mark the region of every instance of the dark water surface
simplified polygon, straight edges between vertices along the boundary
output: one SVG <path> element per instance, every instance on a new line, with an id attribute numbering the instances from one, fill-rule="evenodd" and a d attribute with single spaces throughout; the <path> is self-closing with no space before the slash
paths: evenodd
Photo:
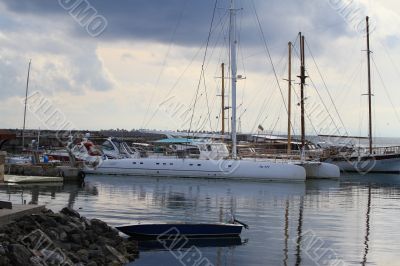
<path id="1" fill-rule="evenodd" d="M 365 176 L 347 176 L 337 180 L 317 180 L 304 183 L 267 183 L 182 179 L 160 179 L 148 177 L 87 176 L 85 184 L 10 186 L 0 188 L 0 199 L 18 203 L 29 202 L 43 204 L 56 211 L 68 205 L 79 210 L 81 214 L 90 218 L 99 218 L 114 226 L 131 223 L 184 221 L 193 222 L 214 222 L 223 220 L 232 208 L 238 220 L 248 223 L 251 229 L 243 231 L 241 239 L 190 243 L 186 249 L 141 251 L 139 258 L 132 265 L 194 265 L 194 260 L 201 259 L 203 265 L 248 265 L 400 265 L 400 175 L 367 175 Z"/>

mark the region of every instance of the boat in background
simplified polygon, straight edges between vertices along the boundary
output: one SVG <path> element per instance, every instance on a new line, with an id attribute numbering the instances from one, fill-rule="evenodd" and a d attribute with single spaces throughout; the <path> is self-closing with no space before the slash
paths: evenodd
<path id="1" fill-rule="evenodd" d="M 354 148 L 349 154 L 349 151 L 339 152 L 333 156 L 329 156 L 323 160 L 325 162 L 335 164 L 344 172 L 375 173 L 400 173 L 400 146 L 384 147 L 373 147 L 372 124 L 372 106 L 371 75 L 371 69 L 370 56 L 371 52 L 370 48 L 369 19 L 367 15 L 366 20 L 367 46 L 368 74 L 368 92 L 366 95 L 368 96 L 369 118 L 369 133 L 368 137 L 369 143 L 368 147 L 362 147 Z"/>
<path id="2" fill-rule="evenodd" d="M 240 145 L 242 153 L 242 156 L 249 158 L 255 157 L 256 158 L 262 157 L 267 158 L 275 158 L 275 161 L 281 160 L 285 161 L 290 160 L 291 163 L 303 167 L 305 170 L 307 179 L 317 178 L 322 179 L 335 179 L 340 177 L 340 170 L 337 165 L 327 162 L 321 162 L 320 158 L 323 153 L 323 150 L 318 148 L 316 145 L 306 139 L 305 130 L 305 119 L 304 90 L 306 77 L 305 64 L 305 52 L 304 50 L 305 38 L 300 32 L 299 36 L 300 42 L 300 52 L 301 58 L 300 73 L 299 77 L 301 82 L 300 83 L 301 97 L 300 101 L 301 111 L 301 141 L 292 140 L 291 101 L 292 81 L 291 75 L 292 43 L 289 42 L 288 83 L 288 128 L 287 138 L 269 135 L 261 135 L 257 134 L 252 136 L 256 141 L 260 139 L 265 141 L 267 140 L 270 142 L 263 145 L 255 144 L 253 148 L 243 149 L 244 144 Z M 259 129 L 263 131 L 263 127 L 259 124 Z"/>
<path id="3" fill-rule="evenodd" d="M 30 156 L 8 156 L 10 157 L 6 157 L 5 163 L 8 164 L 32 164 L 32 157 Z"/>
<path id="4" fill-rule="evenodd" d="M 230 6 L 229 29 L 231 73 L 232 117 L 231 129 L 232 133 L 232 153 L 229 157 L 228 149 L 225 143 L 214 142 L 202 143 L 192 143 L 198 147 L 200 153 L 198 158 L 193 158 L 185 156 L 169 157 L 123 158 L 109 160 L 99 155 L 93 163 L 93 167 L 86 166 L 85 172 L 91 174 L 132 175 L 140 176 L 173 177 L 212 178 L 224 178 L 246 180 L 273 181 L 304 181 L 306 177 L 306 173 L 305 168 L 286 161 L 262 160 L 242 160 L 237 157 L 237 134 L 236 129 L 237 125 L 236 116 L 237 109 L 236 102 L 236 86 L 237 82 L 240 78 L 237 74 L 237 59 L 236 10 L 232 1 Z M 92 147 L 86 148 L 87 150 L 91 151 Z"/>

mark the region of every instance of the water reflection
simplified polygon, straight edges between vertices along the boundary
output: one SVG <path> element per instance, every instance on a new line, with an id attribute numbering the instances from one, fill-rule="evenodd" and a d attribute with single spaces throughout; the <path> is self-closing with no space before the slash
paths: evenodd
<path id="1" fill-rule="evenodd" d="M 365 224 L 366 224 L 365 240 L 364 243 L 365 247 L 364 251 L 363 260 L 361 264 L 364 265 L 367 263 L 367 258 L 369 247 L 370 226 L 370 221 L 371 203 L 371 185 L 369 185 L 368 190 L 368 199 L 366 215 L 366 220 Z"/>
<path id="2" fill-rule="evenodd" d="M 247 245 L 228 243 L 196 243 L 203 254 L 215 265 L 315 265 L 316 254 L 331 250 L 348 265 L 373 264 L 385 265 L 400 259 L 399 236 L 397 216 L 400 210 L 400 175 L 366 175 L 364 176 L 346 176 L 339 180 L 315 180 L 304 183 L 264 183 L 232 181 L 137 177 L 87 176 L 85 184 L 4 186 L 0 187 L 0 198 L 17 203 L 28 203 L 45 204 L 56 212 L 65 206 L 73 207 L 89 218 L 99 218 L 115 226 L 129 223 L 185 221 L 190 222 L 212 222 L 223 221 L 232 210 L 238 219 L 250 224 L 250 230 L 243 231 L 241 241 L 248 239 Z M 140 258 L 134 265 L 181 265 L 179 261 L 169 252 L 152 249 L 147 245 L 147 252 L 141 253 Z M 305 242 L 307 232 L 312 232 L 323 245 L 319 250 Z"/>
<path id="3" fill-rule="evenodd" d="M 296 251 L 296 261 L 295 265 L 297 266 L 301 264 L 301 245 L 303 233 L 302 234 L 303 220 L 303 215 L 304 203 L 304 199 L 302 195 L 300 198 L 299 210 L 298 221 L 297 232 Z"/>
<path id="4" fill-rule="evenodd" d="M 26 183 L 22 184 L 4 184 L 0 186 L 0 190 L 1 196 L 7 195 L 7 200 L 13 202 L 17 204 L 35 204 L 33 205 L 50 203 L 53 201 L 57 200 L 57 195 L 64 199 L 66 195 L 67 197 L 64 206 L 68 206 L 73 207 L 79 194 L 85 194 L 95 196 L 99 195 L 96 187 L 89 184 L 81 183 L 37 183 L 33 184 Z"/>
<path id="5" fill-rule="evenodd" d="M 161 242 L 156 240 L 149 240 L 139 241 L 138 247 L 140 251 L 176 251 L 174 250 L 184 251 L 193 247 L 194 246 L 198 248 L 207 247 L 232 247 L 236 246 L 245 245 L 248 241 L 247 239 L 243 240 L 239 237 L 233 237 L 229 238 L 207 238 L 187 239 L 181 245 L 177 245 L 174 243 L 175 239 L 168 239 Z"/>
<path id="6" fill-rule="evenodd" d="M 288 258 L 289 258 L 288 255 L 289 248 L 288 250 L 289 232 L 289 202 L 287 199 L 286 203 L 285 212 L 285 218 L 284 235 L 285 244 L 284 247 L 284 257 L 283 264 L 286 266 L 287 266 Z"/>

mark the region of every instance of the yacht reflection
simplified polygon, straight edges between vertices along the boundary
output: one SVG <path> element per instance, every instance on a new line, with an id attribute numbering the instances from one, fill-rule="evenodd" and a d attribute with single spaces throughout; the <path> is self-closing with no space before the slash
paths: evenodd
<path id="1" fill-rule="evenodd" d="M 364 243 L 364 252 L 363 259 L 361 263 L 362 265 L 366 265 L 367 263 L 367 257 L 369 249 L 369 245 L 370 229 L 370 223 L 371 205 L 371 185 L 369 185 L 368 190 L 368 199 L 367 203 L 366 220 L 365 238 Z"/>
<path id="2" fill-rule="evenodd" d="M 296 249 L 296 258 L 295 265 L 298 266 L 300 265 L 302 260 L 301 257 L 301 246 L 302 236 L 303 218 L 304 202 L 304 198 L 303 195 L 300 199 L 299 210 L 298 221 L 297 230 Z"/>
<path id="3" fill-rule="evenodd" d="M 289 259 L 288 253 L 289 247 L 288 243 L 289 237 L 289 202 L 290 201 L 286 200 L 285 214 L 285 218 L 284 235 L 284 256 L 283 265 L 287 266 L 288 264 L 288 257 Z"/>
<path id="4" fill-rule="evenodd" d="M 67 204 L 69 207 L 73 207 L 79 194 L 93 195 L 94 196 L 98 195 L 98 191 L 96 187 L 89 185 L 91 184 L 79 183 L 31 183 L 33 184 L 26 183 L 23 184 L 7 184 L 0 187 L 0 192 L 5 192 L 8 196 L 8 200 L 12 201 L 11 200 L 11 195 L 21 195 L 21 202 L 17 202 L 20 204 L 33 204 L 35 205 L 42 204 L 40 201 L 40 196 L 50 196 L 51 200 L 56 199 L 57 194 L 64 193 L 62 194 L 68 193 L 68 197 Z M 27 195 L 30 195 L 30 199 L 27 199 Z"/>
<path id="5" fill-rule="evenodd" d="M 384 186 L 396 187 L 400 187 L 400 174 L 389 174 L 371 173 L 370 173 L 362 175 L 360 174 L 345 174 L 341 179 L 341 184 L 344 185 L 370 185 L 379 186 L 386 187 Z"/>
<path id="6" fill-rule="evenodd" d="M 278 197 L 285 198 L 288 196 L 295 196 L 304 195 L 305 191 L 305 184 L 302 182 L 288 183 L 290 182 L 252 182 L 236 180 L 221 180 L 199 179 L 189 178 L 185 179 L 179 178 L 165 178 L 130 176 L 95 176 L 87 175 L 86 178 L 87 183 L 100 186 L 117 188 L 121 190 L 125 190 L 136 193 L 142 191 L 141 193 L 154 193 L 153 197 L 162 199 L 161 195 L 168 196 L 163 199 L 168 200 L 169 195 L 173 195 L 172 199 L 186 200 L 193 201 L 199 197 L 203 187 L 211 195 L 222 191 L 229 195 L 252 196 L 256 195 L 259 196 Z M 143 187 L 147 187 L 154 184 L 154 191 L 144 191 L 139 188 Z"/>
<path id="7" fill-rule="evenodd" d="M 249 241 L 247 239 L 243 240 L 239 237 L 232 237 L 230 238 L 197 238 L 191 239 L 189 238 L 184 241 L 178 241 L 175 239 L 168 239 L 160 241 L 156 240 L 139 240 L 138 245 L 139 251 L 169 251 L 180 250 L 180 251 L 194 247 L 198 248 L 213 247 L 232 247 L 244 245 Z M 132 238 L 128 239 L 137 240 Z"/>

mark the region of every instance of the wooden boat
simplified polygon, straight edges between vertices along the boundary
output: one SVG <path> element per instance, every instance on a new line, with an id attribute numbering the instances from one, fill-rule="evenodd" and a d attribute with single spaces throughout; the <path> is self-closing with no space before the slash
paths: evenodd
<path id="1" fill-rule="evenodd" d="M 121 226 L 117 226 L 116 229 L 129 236 L 134 238 L 147 239 L 166 239 L 184 236 L 188 238 L 201 238 L 238 237 L 241 233 L 243 227 L 248 228 L 246 224 L 240 222 L 236 220 L 234 223 L 176 223 L 142 224 Z"/>
<path id="2" fill-rule="evenodd" d="M 347 154 L 347 152 L 338 154 L 334 156 L 330 156 L 322 161 L 335 164 L 344 172 L 373 173 L 400 173 L 400 146 L 384 147 L 373 147 L 372 112 L 372 100 L 371 69 L 371 62 L 370 55 L 371 53 L 370 46 L 369 17 L 366 17 L 367 52 L 368 80 L 368 91 L 366 95 L 368 96 L 368 108 L 369 126 L 368 128 L 369 132 L 368 137 L 369 143 L 368 147 L 360 147 L 352 153 Z"/>

